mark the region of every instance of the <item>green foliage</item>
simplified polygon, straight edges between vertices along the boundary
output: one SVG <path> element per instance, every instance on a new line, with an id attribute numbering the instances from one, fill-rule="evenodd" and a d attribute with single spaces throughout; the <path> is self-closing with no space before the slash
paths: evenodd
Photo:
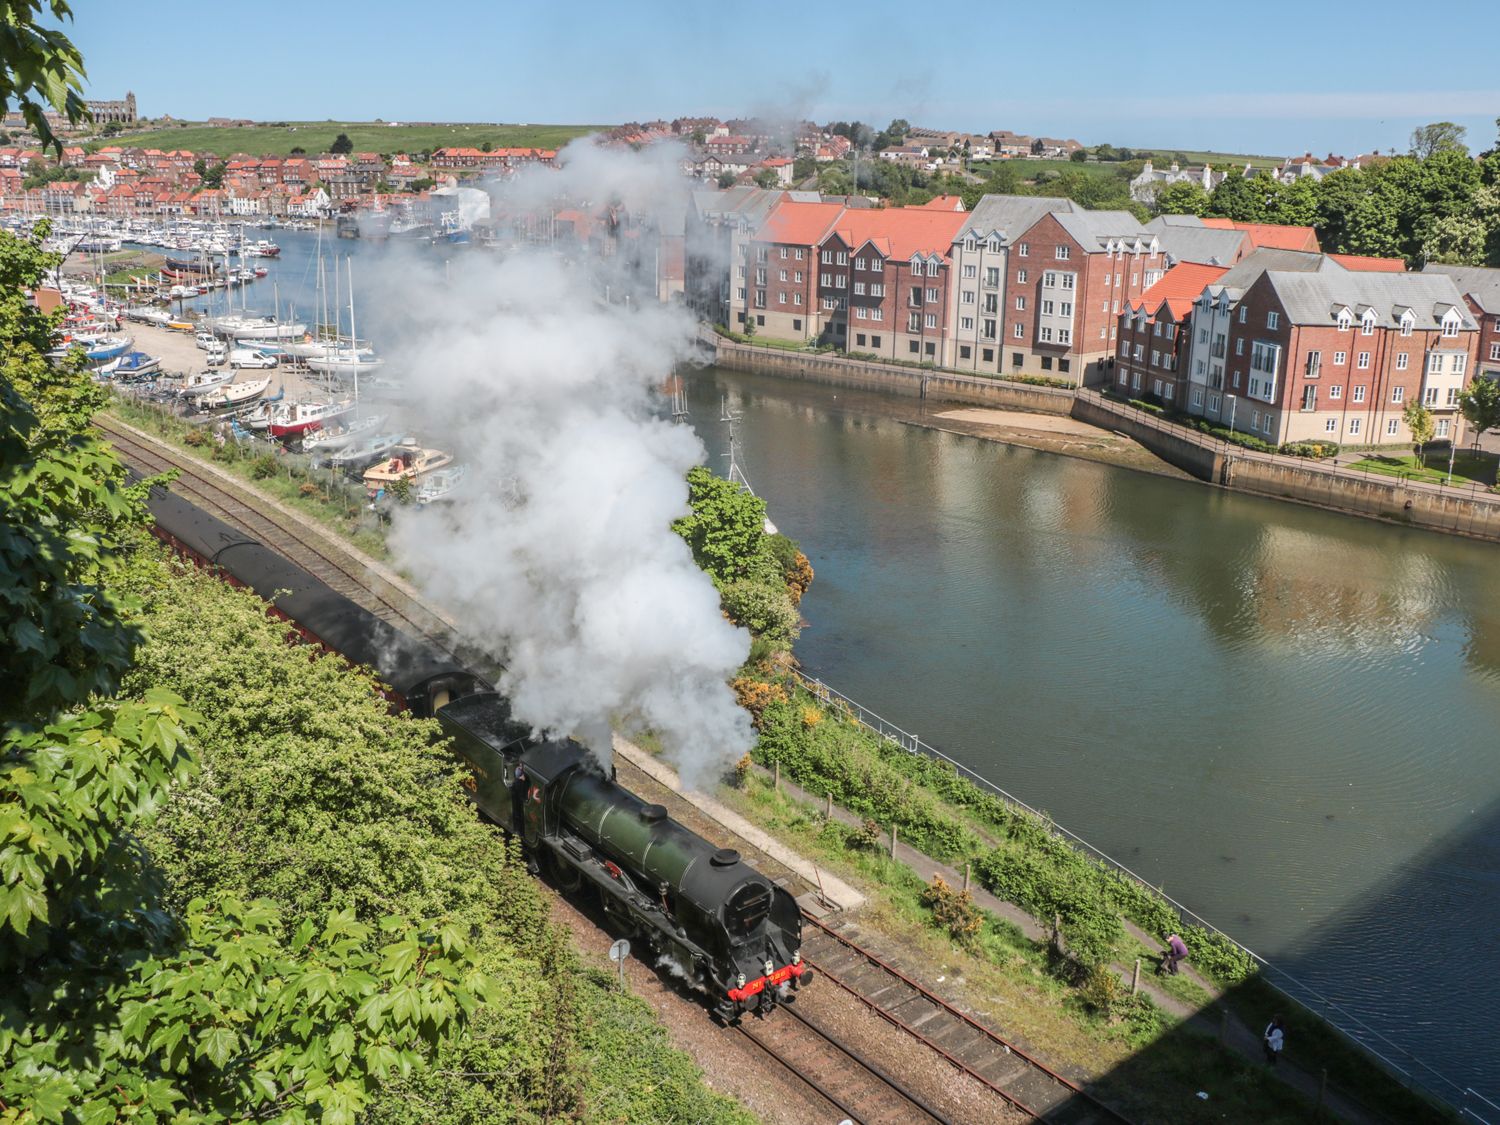
<path id="1" fill-rule="evenodd" d="M 1500 429 L 1500 380 L 1489 378 L 1477 378 L 1459 394 L 1459 407 L 1463 416 L 1473 429 L 1476 439 L 1491 430 Z"/>
<path id="2" fill-rule="evenodd" d="M 757 172 L 754 177 L 755 184 L 760 188 L 768 190 L 775 188 L 779 183 L 779 177 L 774 169 L 766 168 Z"/>
<path id="3" fill-rule="evenodd" d="M 70 5 L 64 0 L 5 0 L 0 7 L 0 109 L 18 108 L 30 130 L 39 138 L 43 147 L 52 147 L 61 155 L 62 143 L 55 136 L 45 117 L 48 108 L 65 116 L 70 123 L 76 124 L 89 116 L 81 94 L 84 71 L 81 55 L 65 34 L 45 24 L 71 19 Z"/>
<path id="4" fill-rule="evenodd" d="M 1338 443 L 1310 440 L 1283 443 L 1277 451 L 1286 455 L 1318 459 L 1323 459 L 1335 456 L 1339 453 L 1340 448 Z"/>
<path id="5" fill-rule="evenodd" d="M 1434 437 L 1436 424 L 1432 411 L 1416 400 L 1407 403 L 1402 412 L 1402 419 L 1409 429 L 1420 461 L 1422 447 Z"/>
<path id="6" fill-rule="evenodd" d="M 688 544 L 698 565 L 710 574 L 721 587 L 747 574 L 753 561 L 761 552 L 766 514 L 765 503 L 738 484 L 715 475 L 700 465 L 688 473 L 690 514 L 674 522 L 673 528 Z"/>
<path id="7" fill-rule="evenodd" d="M 346 133 L 340 132 L 337 136 L 329 145 L 328 151 L 332 154 L 347 154 L 354 152 L 354 146 L 352 141 Z"/>
<path id="8" fill-rule="evenodd" d="M 785 586 L 747 578 L 734 580 L 723 585 L 720 590 L 722 606 L 733 622 L 750 630 L 754 635 L 774 641 L 790 641 L 797 635 L 799 616 Z"/>
<path id="9" fill-rule="evenodd" d="M 1449 122 L 1439 122 L 1418 127 L 1412 131 L 1410 148 L 1411 154 L 1422 160 L 1441 152 L 1455 152 L 1467 156 L 1468 148 L 1462 141 L 1467 131 L 1465 127 Z"/>
<path id="10" fill-rule="evenodd" d="M 1210 203 L 1208 194 L 1200 184 L 1194 181 L 1180 181 L 1163 186 L 1157 193 L 1153 201 L 1153 210 L 1160 215 L 1188 215 L 1201 216 L 1208 213 Z"/>
<path id="11" fill-rule="evenodd" d="M 983 926 L 984 920 L 983 914 L 975 905 L 970 891 L 952 888 L 941 876 L 935 875 L 932 881 L 922 891 L 921 902 L 931 913 L 933 923 L 961 945 L 972 946 Z"/>

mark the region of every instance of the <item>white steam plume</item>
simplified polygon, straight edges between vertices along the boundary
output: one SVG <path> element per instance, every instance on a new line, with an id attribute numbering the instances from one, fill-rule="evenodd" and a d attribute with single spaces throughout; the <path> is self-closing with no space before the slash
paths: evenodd
<path id="1" fill-rule="evenodd" d="M 468 470 L 450 505 L 398 510 L 390 543 L 403 569 L 458 619 L 471 639 L 507 662 L 502 684 L 520 718 L 538 729 L 580 738 L 608 766 L 611 724 L 626 732 L 652 729 L 690 784 L 702 782 L 749 749 L 753 733 L 726 682 L 747 654 L 749 635 L 723 619 L 715 589 L 669 524 L 688 512 L 685 473 L 705 457 L 693 431 L 658 416 L 659 388 L 691 350 L 696 327 L 689 313 L 656 301 L 654 255 L 649 251 L 652 223 L 680 220 L 687 192 L 674 150 L 610 151 L 582 141 L 565 149 L 562 171 L 541 170 L 491 188 L 499 226 L 521 211 L 540 212 L 544 231 L 555 211 L 588 213 L 603 256 L 541 244 L 494 256 L 476 249 L 443 264 L 417 258 L 372 279 L 375 333 L 407 387 L 400 404 L 402 424 L 454 455 Z M 596 219 L 609 206 L 622 225 Z M 643 260 L 647 279 L 629 266 Z"/>

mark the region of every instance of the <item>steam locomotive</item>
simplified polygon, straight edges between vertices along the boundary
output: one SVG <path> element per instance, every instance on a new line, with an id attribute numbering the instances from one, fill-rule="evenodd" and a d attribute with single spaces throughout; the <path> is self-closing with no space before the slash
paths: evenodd
<path id="1" fill-rule="evenodd" d="M 719 849 L 668 816 L 663 806 L 645 803 L 603 774 L 595 758 L 577 742 L 536 737 L 484 677 L 435 647 L 401 632 L 263 545 L 160 487 L 149 498 L 158 536 L 175 548 L 261 596 L 306 638 L 376 671 L 396 704 L 441 722 L 466 770 L 465 788 L 481 813 L 521 840 L 529 861 L 574 897 L 594 896 L 615 926 L 630 934 L 653 962 L 702 991 L 716 1020 L 733 1023 L 749 1010 L 764 1015 L 812 979 L 801 959 L 801 914 L 791 894 L 745 863 L 734 849 Z"/>

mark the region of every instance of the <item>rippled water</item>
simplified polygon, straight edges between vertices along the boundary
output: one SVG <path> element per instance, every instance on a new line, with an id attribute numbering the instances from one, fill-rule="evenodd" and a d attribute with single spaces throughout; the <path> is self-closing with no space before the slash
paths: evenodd
<path id="1" fill-rule="evenodd" d="M 781 529 L 800 540 L 817 571 L 797 652 L 810 671 L 1042 809 L 1457 1081 L 1500 1101 L 1500 976 L 1500 548 L 1212 490 L 1204 486 L 919 428 L 882 416 L 896 410 L 920 419 L 921 404 L 710 370 L 690 379 L 691 416 L 716 458 L 724 449 L 720 394 L 742 415 L 740 461 Z"/>

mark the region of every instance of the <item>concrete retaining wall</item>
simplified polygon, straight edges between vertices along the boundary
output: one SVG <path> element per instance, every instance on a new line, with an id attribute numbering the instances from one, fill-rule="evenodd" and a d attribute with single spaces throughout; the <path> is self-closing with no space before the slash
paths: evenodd
<path id="1" fill-rule="evenodd" d="M 1151 416 L 1127 406 L 1120 406 L 1090 397 L 1078 396 L 1073 402 L 1071 416 L 1079 421 L 1125 434 L 1167 462 L 1206 482 L 1220 482 L 1224 459 L 1223 454 L 1211 445 L 1193 439 L 1190 434 L 1154 421 Z"/>
<path id="2" fill-rule="evenodd" d="M 1500 542 L 1500 498 L 1490 494 L 1415 486 L 1396 478 L 1342 472 L 1337 474 L 1281 460 L 1241 457 L 1230 454 L 1225 460 L 1224 485 L 1248 493 L 1293 500 L 1424 529 L 1457 534 Z"/>
<path id="3" fill-rule="evenodd" d="M 717 363 L 736 370 L 801 379 L 822 384 L 1007 409 L 1066 415 L 1072 406 L 1073 392 L 1061 389 L 847 359 L 833 354 L 819 355 L 717 341 Z"/>

